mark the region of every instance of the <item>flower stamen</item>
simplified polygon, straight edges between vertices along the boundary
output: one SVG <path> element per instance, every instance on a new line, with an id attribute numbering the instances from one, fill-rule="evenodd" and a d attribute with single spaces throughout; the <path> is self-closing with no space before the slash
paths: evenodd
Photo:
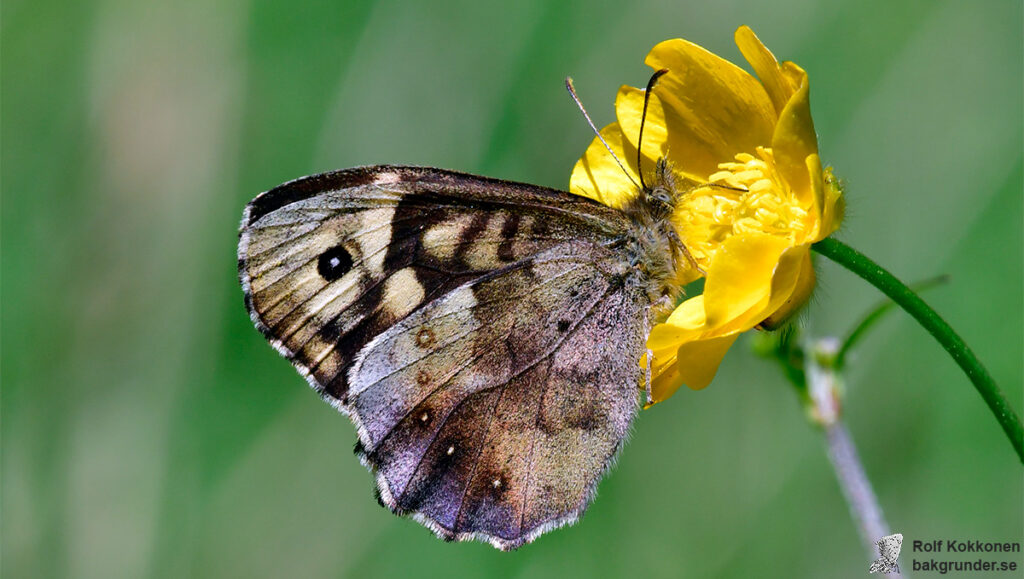
<path id="1" fill-rule="evenodd" d="M 684 210 L 677 213 L 683 217 L 678 225 L 684 242 L 701 268 L 706 269 L 716 249 L 731 235 L 756 233 L 783 237 L 791 241 L 799 241 L 804 237 L 807 211 L 797 202 L 796 197 L 776 170 L 774 157 L 770 148 L 758 147 L 755 156 L 748 153 L 737 154 L 734 161 L 724 162 L 717 165 L 720 170 L 709 176 L 708 183 L 687 193 L 681 201 Z"/>

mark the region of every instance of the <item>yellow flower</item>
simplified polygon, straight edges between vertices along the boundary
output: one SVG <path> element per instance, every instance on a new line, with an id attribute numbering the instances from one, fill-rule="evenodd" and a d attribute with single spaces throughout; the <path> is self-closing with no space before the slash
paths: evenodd
<path id="1" fill-rule="evenodd" d="M 676 179 L 678 199 L 671 219 L 698 268 L 682 263 L 676 265 L 686 272 L 684 283 L 706 274 L 703 294 L 688 298 L 651 331 L 647 344 L 652 353 L 652 402 L 668 399 L 682 383 L 695 390 L 709 385 L 726 351 L 740 334 L 755 327 L 775 328 L 807 301 L 815 282 L 809 246 L 837 230 L 842 214 L 842 195 L 830 171 L 822 168 L 810 111 L 808 78 L 805 71 L 792 62 L 779 63 L 746 25 L 735 33 L 737 45 L 759 78 L 692 43 L 679 39 L 662 42 L 651 50 L 645 62 L 655 70 L 668 69 L 651 95 L 644 128 L 642 165 L 648 175 L 659 158 L 666 158 Z M 600 131 L 631 174 L 624 172 L 597 138 L 574 167 L 569 190 L 616 207 L 638 194 L 636 158 L 645 91 L 623 86 L 616 100 L 617 121 Z"/>

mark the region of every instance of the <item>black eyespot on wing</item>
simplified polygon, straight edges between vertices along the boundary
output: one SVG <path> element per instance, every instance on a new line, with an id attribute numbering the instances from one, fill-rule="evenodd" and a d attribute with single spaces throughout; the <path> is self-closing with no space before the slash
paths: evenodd
<path id="1" fill-rule="evenodd" d="M 351 270 L 354 263 L 351 255 L 347 249 L 341 245 L 338 245 L 321 254 L 318 260 L 317 268 L 318 272 L 323 279 L 329 282 L 339 279 Z"/>

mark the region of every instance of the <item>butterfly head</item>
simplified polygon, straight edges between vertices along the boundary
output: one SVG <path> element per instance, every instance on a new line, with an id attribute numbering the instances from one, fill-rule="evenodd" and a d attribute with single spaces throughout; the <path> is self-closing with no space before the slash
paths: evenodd
<path id="1" fill-rule="evenodd" d="M 694 263 L 672 220 L 672 215 L 684 191 L 680 191 L 670 164 L 663 157 L 656 162 L 653 179 L 638 187 L 638 194 L 621 208 L 633 223 L 626 245 L 631 264 L 640 274 L 636 279 L 641 285 L 657 311 L 652 311 L 653 319 L 661 319 L 671 312 L 671 307 L 664 311 L 657 304 L 674 305 L 676 299 L 681 293 L 683 280 Z"/>
<path id="2" fill-rule="evenodd" d="M 668 219 L 672 214 L 679 196 L 674 177 L 670 168 L 665 158 L 660 158 L 656 163 L 654 183 L 642 187 L 640 197 L 641 201 L 646 207 L 652 218 L 659 221 Z"/>

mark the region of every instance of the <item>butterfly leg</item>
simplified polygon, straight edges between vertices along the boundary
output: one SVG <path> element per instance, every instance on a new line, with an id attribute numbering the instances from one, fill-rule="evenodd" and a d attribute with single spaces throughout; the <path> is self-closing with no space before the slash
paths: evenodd
<path id="1" fill-rule="evenodd" d="M 645 393 L 646 395 L 647 405 L 653 404 L 652 393 L 652 365 L 653 351 L 647 347 L 646 352 Z"/>
<path id="2" fill-rule="evenodd" d="M 681 252 L 691 268 L 695 270 L 706 277 L 707 273 L 698 263 L 684 243 L 675 235 L 676 239 L 679 240 L 679 245 Z"/>
<path id="3" fill-rule="evenodd" d="M 646 405 L 648 406 L 653 404 L 652 393 L 652 367 L 653 351 L 645 345 L 646 351 L 645 360 L 646 364 L 645 375 L 645 385 Z M 644 325 L 644 336 L 649 337 L 651 328 L 650 313 L 649 311 L 647 316 L 645 316 Z"/>

